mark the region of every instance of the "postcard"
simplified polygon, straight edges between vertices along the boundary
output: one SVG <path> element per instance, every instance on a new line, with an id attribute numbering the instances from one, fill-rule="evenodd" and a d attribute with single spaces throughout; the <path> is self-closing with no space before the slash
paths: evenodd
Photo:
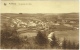
<path id="1" fill-rule="evenodd" d="M 56 50 L 60 49 L 61 50 L 66 50 L 64 49 L 68 50 L 72 49 L 72 50 L 74 49 L 79 50 L 79 1 L 77 0 L 1 0 L 1 16 L 0 18 L 1 22 L 0 24 L 1 28 L 0 26 L 1 30 L 0 28 L 1 34 L 1 44 L 0 48 L 3 49 L 41 49 L 39 50 L 43 49 Z"/>

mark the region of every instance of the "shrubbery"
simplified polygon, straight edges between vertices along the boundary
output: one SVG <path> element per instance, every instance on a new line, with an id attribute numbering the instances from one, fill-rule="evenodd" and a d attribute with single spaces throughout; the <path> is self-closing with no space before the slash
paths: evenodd
<path id="1" fill-rule="evenodd" d="M 45 46 L 45 48 L 48 44 L 49 43 L 47 38 L 46 33 L 44 33 L 40 31 L 38 31 L 38 33 L 36 37 L 35 36 L 36 42 L 36 44 L 40 46 Z"/>
<path id="2" fill-rule="evenodd" d="M 1 47 L 4 48 L 2 47 L 7 48 L 13 48 L 15 46 L 17 47 L 21 44 L 21 40 L 18 36 L 18 32 L 16 31 L 16 27 L 11 28 L 10 26 L 5 23 L 3 26 L 4 26 L 4 29 L 1 30 Z M 17 46 L 15 45 L 19 45 Z M 15 26 L 16 26 L 16 25 L 15 24 Z"/>
<path id="3" fill-rule="evenodd" d="M 53 34 L 52 39 L 52 41 L 50 43 L 51 47 L 54 48 L 58 48 L 59 44 L 59 42 L 57 38 L 56 39 L 55 34 Z"/>

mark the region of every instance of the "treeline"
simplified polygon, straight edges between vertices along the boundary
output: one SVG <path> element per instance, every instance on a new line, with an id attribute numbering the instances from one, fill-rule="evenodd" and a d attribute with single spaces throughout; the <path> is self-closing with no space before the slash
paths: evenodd
<path id="1" fill-rule="evenodd" d="M 44 46 L 43 45 L 47 46 L 48 43 L 48 47 L 52 48 L 61 49 L 79 49 L 79 44 L 73 41 L 73 42 L 64 38 L 62 42 L 59 41 L 61 40 L 54 35 L 56 34 L 53 34 L 52 39 L 52 41 L 50 41 L 44 36 L 43 35 L 40 31 L 39 31 L 36 38 L 37 38 L 37 41 L 40 45 Z M 42 42 L 42 43 L 41 44 L 41 42 Z"/>
<path id="2" fill-rule="evenodd" d="M 51 41 L 49 41 L 48 37 L 47 39 L 46 31 L 42 32 L 43 31 L 38 31 L 37 36 L 35 37 L 28 38 L 27 36 L 23 38 L 19 37 L 19 32 L 17 32 L 17 26 L 15 25 L 14 27 L 10 27 L 10 26 L 6 24 L 2 25 L 4 26 L 4 29 L 1 30 L 1 48 L 9 48 L 7 49 L 12 48 L 16 49 L 14 48 L 21 49 L 79 49 L 79 44 L 73 41 L 73 42 L 69 40 L 68 41 L 65 37 L 63 41 L 60 40 L 62 39 L 57 38 L 55 35 L 54 33 L 51 39 L 53 40 Z"/>

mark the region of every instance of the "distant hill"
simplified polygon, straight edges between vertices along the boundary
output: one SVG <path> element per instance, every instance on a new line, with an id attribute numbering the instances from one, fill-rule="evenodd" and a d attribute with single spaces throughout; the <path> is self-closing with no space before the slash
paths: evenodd
<path id="1" fill-rule="evenodd" d="M 79 17 L 79 13 L 67 13 L 59 15 L 63 18 L 71 18 L 74 19 L 72 18 L 78 19 Z"/>
<path id="2" fill-rule="evenodd" d="M 54 20 L 60 17 L 63 19 L 77 19 L 78 21 L 79 17 L 79 13 L 65 13 L 59 14 L 55 15 L 57 14 L 51 14 L 53 13 L 49 14 L 48 13 L 46 14 L 39 13 L 35 14 L 23 13 L 2 13 L 1 16 L 1 18 L 12 17 L 10 18 L 15 18 L 28 19 L 28 18 L 37 19 L 44 20 L 45 19 L 50 20 Z"/>

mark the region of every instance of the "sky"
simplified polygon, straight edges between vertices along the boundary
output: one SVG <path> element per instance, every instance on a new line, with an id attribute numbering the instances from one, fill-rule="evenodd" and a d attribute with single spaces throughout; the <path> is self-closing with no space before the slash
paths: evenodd
<path id="1" fill-rule="evenodd" d="M 1 1 L 1 13 L 66 13 L 79 12 L 79 2 L 77 1 Z"/>

